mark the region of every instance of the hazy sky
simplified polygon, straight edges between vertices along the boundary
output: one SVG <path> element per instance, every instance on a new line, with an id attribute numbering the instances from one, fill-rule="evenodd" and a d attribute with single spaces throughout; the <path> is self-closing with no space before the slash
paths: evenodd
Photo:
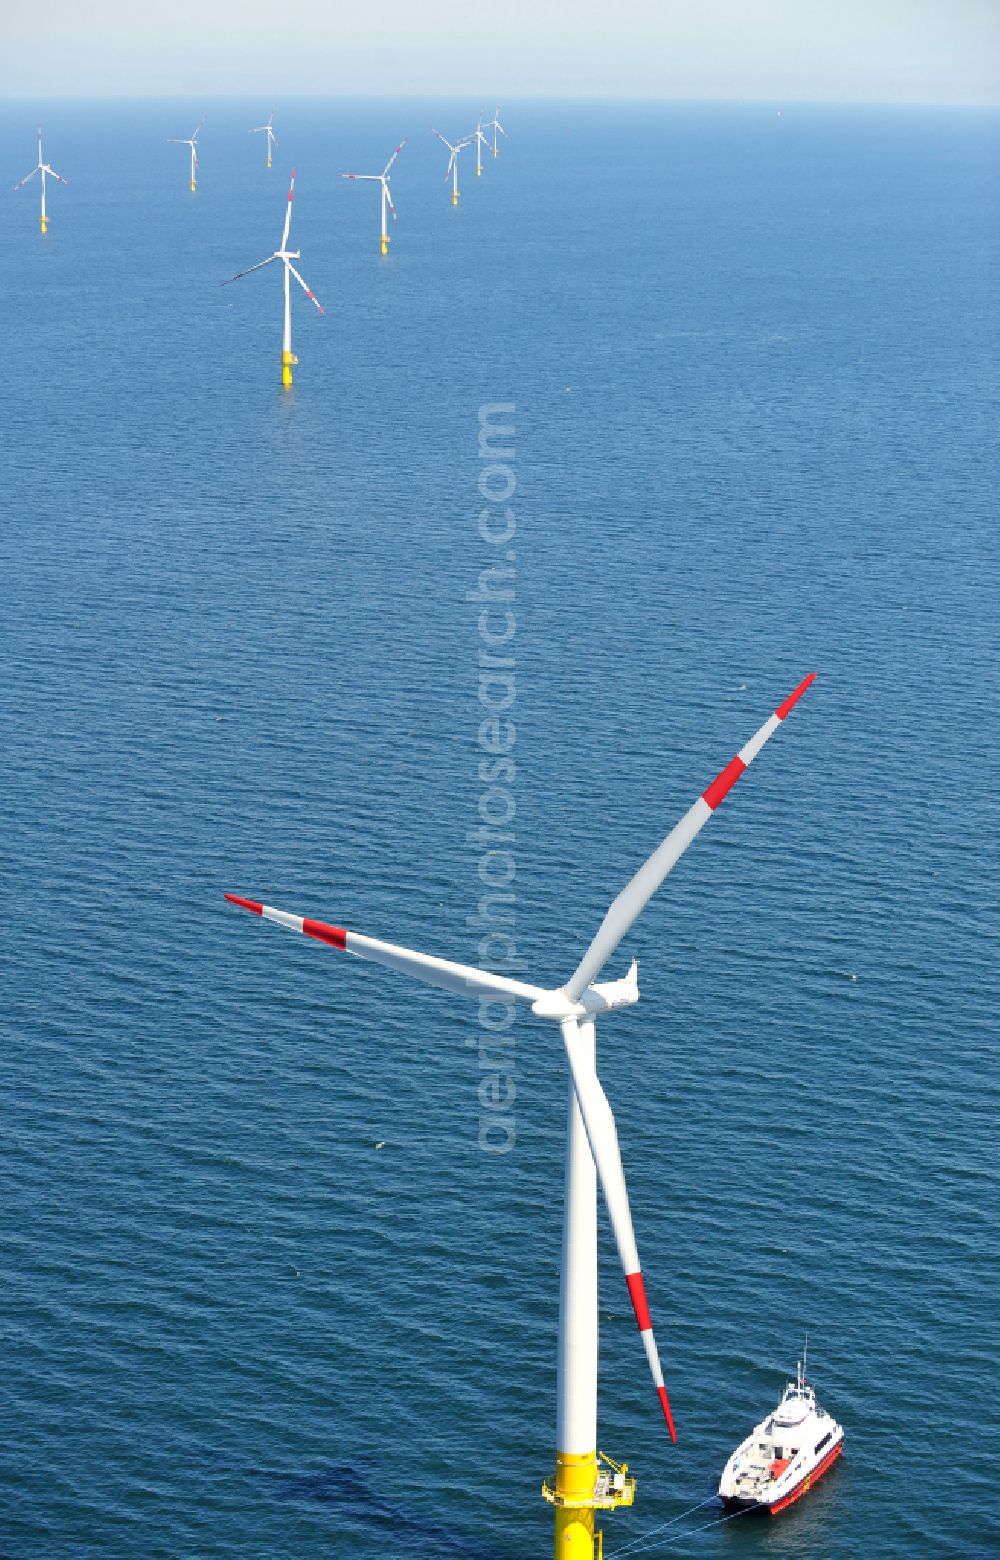
<path id="1" fill-rule="evenodd" d="M 662 98 L 741 98 L 983 103 L 1000 103 L 1000 0 L 601 0 L 354 0 L 169 0 L 0 0 L 0 93 L 22 95 L 263 94 L 321 93 L 452 94 L 500 99 L 521 95 L 631 95 Z"/>

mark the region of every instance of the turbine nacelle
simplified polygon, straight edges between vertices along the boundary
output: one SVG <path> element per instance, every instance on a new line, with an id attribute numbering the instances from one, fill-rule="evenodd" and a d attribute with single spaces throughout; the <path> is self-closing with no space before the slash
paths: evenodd
<path id="1" fill-rule="evenodd" d="M 634 958 L 626 976 L 611 982 L 594 983 L 587 987 L 578 1000 L 574 1000 L 564 988 L 544 992 L 532 1005 L 532 1011 L 536 1016 L 561 1022 L 567 1019 L 593 1018 L 602 1013 L 634 1005 L 639 1001 L 638 976 L 638 963 Z"/>

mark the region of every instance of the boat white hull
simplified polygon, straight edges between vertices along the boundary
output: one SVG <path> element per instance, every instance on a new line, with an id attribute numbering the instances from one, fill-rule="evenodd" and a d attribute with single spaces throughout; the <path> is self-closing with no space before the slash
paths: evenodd
<path id="1" fill-rule="evenodd" d="M 777 1483 L 772 1495 L 757 1500 L 740 1496 L 721 1496 L 726 1510 L 749 1509 L 767 1510 L 772 1517 L 777 1515 L 810 1491 L 839 1458 L 843 1449 L 843 1436 L 837 1441 L 809 1471 L 796 1477 L 795 1481 L 787 1488 L 779 1489 Z"/>
<path id="2" fill-rule="evenodd" d="M 803 1365 L 800 1361 L 796 1382 L 789 1383 L 777 1408 L 746 1437 L 727 1462 L 717 1491 L 727 1509 L 758 1509 L 776 1515 L 806 1494 L 823 1476 L 842 1453 L 844 1430 L 817 1402 L 813 1387 L 806 1384 Z"/>

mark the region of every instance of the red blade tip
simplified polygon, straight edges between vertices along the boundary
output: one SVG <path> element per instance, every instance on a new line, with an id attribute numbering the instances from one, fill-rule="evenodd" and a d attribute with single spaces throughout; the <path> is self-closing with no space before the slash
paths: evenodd
<path id="1" fill-rule="evenodd" d="M 794 691 L 774 713 L 783 721 L 796 703 L 815 680 L 818 675 L 814 672 L 807 675 Z"/>
<path id="2" fill-rule="evenodd" d="M 227 901 L 250 912 L 261 915 L 263 908 L 262 904 L 251 900 L 234 895 L 226 892 L 224 896 Z"/>
<path id="3" fill-rule="evenodd" d="M 665 1387 L 659 1387 L 658 1393 L 664 1415 L 671 1438 L 672 1442 L 676 1443 L 677 1437 L 667 1392 Z"/>

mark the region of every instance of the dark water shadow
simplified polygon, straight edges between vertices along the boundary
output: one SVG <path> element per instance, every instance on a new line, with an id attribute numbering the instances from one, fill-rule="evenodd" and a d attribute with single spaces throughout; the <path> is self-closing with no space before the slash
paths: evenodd
<path id="1" fill-rule="evenodd" d="M 378 1468 L 371 1459 L 342 1460 L 300 1471 L 247 1464 L 222 1449 L 186 1438 L 175 1446 L 176 1455 L 251 1483 L 269 1499 L 282 1504 L 305 1506 L 326 1512 L 362 1532 L 384 1539 L 391 1534 L 391 1552 L 439 1557 L 462 1557 L 466 1560 L 512 1560 L 510 1551 L 470 1538 L 380 1493 L 377 1488 Z"/>
<path id="2" fill-rule="evenodd" d="M 445 1556 L 463 1556 L 470 1560 L 509 1560 L 499 1550 L 465 1538 L 442 1524 L 411 1510 L 379 1493 L 372 1485 L 366 1469 L 355 1463 L 337 1462 L 318 1469 L 296 1474 L 259 1468 L 247 1469 L 247 1473 L 268 1487 L 272 1498 L 278 1502 L 318 1505 L 336 1513 L 339 1520 L 352 1522 L 364 1531 L 374 1534 L 390 1534 L 396 1551 Z"/>

